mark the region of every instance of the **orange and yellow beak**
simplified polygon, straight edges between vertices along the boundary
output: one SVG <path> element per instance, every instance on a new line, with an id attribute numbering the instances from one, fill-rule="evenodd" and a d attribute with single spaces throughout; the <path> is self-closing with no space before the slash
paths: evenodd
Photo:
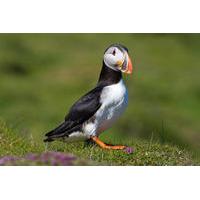
<path id="1" fill-rule="evenodd" d="M 131 60 L 129 56 L 128 57 L 128 62 L 126 71 L 124 71 L 124 73 L 131 74 L 133 70 L 133 68 Z"/>
<path id="2" fill-rule="evenodd" d="M 131 74 L 133 70 L 133 68 L 132 64 L 131 59 L 130 59 L 128 54 L 126 54 L 126 57 L 124 61 L 118 61 L 117 63 L 119 71 L 120 70 L 124 73 Z"/>

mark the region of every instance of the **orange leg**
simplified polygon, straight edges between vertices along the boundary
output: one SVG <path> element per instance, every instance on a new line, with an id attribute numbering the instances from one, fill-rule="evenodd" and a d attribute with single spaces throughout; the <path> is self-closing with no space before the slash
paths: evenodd
<path id="1" fill-rule="evenodd" d="M 102 148 L 105 149 L 106 149 L 121 150 L 126 148 L 126 146 L 120 145 L 115 145 L 117 146 L 111 145 L 105 144 L 105 143 L 101 141 L 98 137 L 94 136 L 95 137 L 91 137 L 92 140 Z"/>

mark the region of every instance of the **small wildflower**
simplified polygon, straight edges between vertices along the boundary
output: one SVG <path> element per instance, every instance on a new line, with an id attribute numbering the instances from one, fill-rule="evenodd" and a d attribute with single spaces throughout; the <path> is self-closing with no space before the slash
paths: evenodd
<path id="1" fill-rule="evenodd" d="M 54 165 L 67 166 L 79 164 L 77 162 L 77 157 L 73 156 L 74 155 L 58 152 L 43 152 L 45 153 L 37 154 L 29 154 L 22 158 L 10 156 L 1 157 L 0 160 L 0 165 L 51 165 L 56 166 Z"/>
<path id="2" fill-rule="evenodd" d="M 7 156 L 0 158 L 0 165 L 3 165 L 14 164 L 17 159 L 18 161 L 18 158 L 16 157 L 10 156 Z"/>
<path id="3" fill-rule="evenodd" d="M 127 154 L 132 154 L 134 150 L 133 149 L 132 147 L 127 147 L 126 146 L 125 151 Z"/>

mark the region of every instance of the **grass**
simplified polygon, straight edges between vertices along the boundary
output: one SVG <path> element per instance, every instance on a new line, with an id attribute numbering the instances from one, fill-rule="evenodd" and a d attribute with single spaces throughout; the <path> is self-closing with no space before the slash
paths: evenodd
<path id="1" fill-rule="evenodd" d="M 0 121 L 0 156 L 24 156 L 24 155 L 29 153 L 30 152 L 37 153 L 43 150 L 40 148 L 39 150 L 38 146 L 32 141 L 30 143 L 27 139 L 27 142 L 24 138 L 20 137 L 8 128 L 4 122 Z"/>
<path id="2" fill-rule="evenodd" d="M 167 144 L 162 145 L 156 142 L 151 139 L 149 141 L 145 140 L 125 140 L 124 139 L 122 143 L 134 148 L 133 153 L 129 154 L 123 151 L 104 150 L 95 145 L 87 145 L 83 142 L 70 143 L 56 142 L 48 144 L 47 147 L 43 142 L 36 143 L 31 139 L 23 138 L 17 135 L 2 122 L 0 124 L 0 157 L 9 156 L 17 156 L 22 158 L 28 154 L 33 153 L 41 154 L 46 151 L 55 152 L 63 152 L 67 155 L 70 153 L 77 157 L 81 162 L 77 162 L 77 164 L 82 165 L 142 165 L 140 166 L 149 165 L 195 165 L 199 164 L 197 160 L 193 158 L 191 152 L 175 147 L 171 145 Z M 33 162 L 24 161 L 18 164 L 25 165 L 35 165 L 35 163 Z M 107 139 L 106 142 L 113 142 L 112 140 Z M 116 143 L 122 141 L 113 141 Z"/>

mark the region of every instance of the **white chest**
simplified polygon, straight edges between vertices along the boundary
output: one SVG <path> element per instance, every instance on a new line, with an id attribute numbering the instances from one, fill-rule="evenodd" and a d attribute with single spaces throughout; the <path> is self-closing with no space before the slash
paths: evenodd
<path id="1" fill-rule="evenodd" d="M 111 127 L 114 122 L 119 118 L 124 111 L 127 106 L 128 102 L 128 95 L 127 90 L 122 80 L 119 83 L 108 86 L 103 89 L 100 101 L 101 101 L 102 105 L 100 109 L 97 111 L 96 116 L 96 134 L 99 134 L 105 130 Z"/>

